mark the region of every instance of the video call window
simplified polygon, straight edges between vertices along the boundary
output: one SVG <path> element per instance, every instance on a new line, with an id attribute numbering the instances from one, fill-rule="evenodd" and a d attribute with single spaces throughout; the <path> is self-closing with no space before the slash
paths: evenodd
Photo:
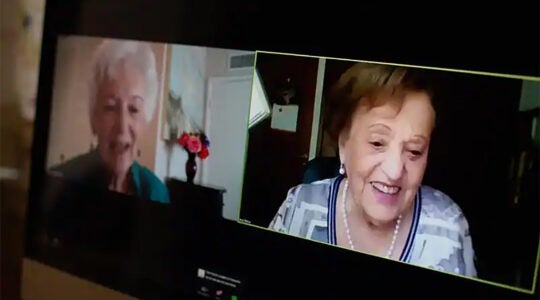
<path id="1" fill-rule="evenodd" d="M 527 292 L 533 290 L 539 239 L 538 216 L 539 209 L 538 176 L 540 84 L 539 79 L 497 74 L 481 74 L 461 71 L 265 52 L 257 52 L 256 69 L 262 79 L 272 113 L 265 121 L 250 129 L 240 217 L 240 222 L 355 251 Z"/>
<path id="2" fill-rule="evenodd" d="M 47 162 L 50 174 L 146 200 L 169 203 L 170 197 L 165 183 L 171 178 L 217 188 L 224 190 L 224 218 L 237 220 L 244 158 L 243 146 L 246 138 L 255 52 L 127 40 L 74 36 L 64 36 L 59 39 L 55 72 Z M 185 171 L 189 160 L 192 164 L 192 172 Z"/>

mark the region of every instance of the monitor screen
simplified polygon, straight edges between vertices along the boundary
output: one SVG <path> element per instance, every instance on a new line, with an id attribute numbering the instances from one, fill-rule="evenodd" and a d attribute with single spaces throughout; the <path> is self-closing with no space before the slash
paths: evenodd
<path id="1" fill-rule="evenodd" d="M 440 51 L 424 58 L 421 45 L 392 51 L 385 46 L 407 40 L 403 38 L 383 46 L 372 43 L 378 40 L 373 32 L 353 42 L 318 31 L 321 48 L 309 42 L 315 34 L 301 26 L 287 27 L 255 5 L 238 11 L 215 6 L 186 8 L 182 4 L 156 5 L 149 12 L 111 3 L 66 6 L 50 1 L 47 8 L 34 144 L 26 252 L 27 257 L 138 298 L 191 296 L 210 299 L 341 298 L 377 291 L 386 295 L 415 295 L 420 290 L 454 296 L 489 295 L 527 298 L 537 296 L 540 243 L 538 175 L 540 78 L 531 55 L 507 67 L 474 52 L 459 62 Z M 275 30 L 247 28 L 248 20 L 256 25 L 273 24 Z M 124 10 L 134 13 L 120 20 L 111 17 Z M 152 20 L 152 25 L 142 26 L 137 19 Z"/>

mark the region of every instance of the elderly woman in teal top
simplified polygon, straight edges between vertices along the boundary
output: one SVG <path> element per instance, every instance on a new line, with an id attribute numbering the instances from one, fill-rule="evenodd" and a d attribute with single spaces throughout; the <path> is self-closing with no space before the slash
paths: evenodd
<path id="1" fill-rule="evenodd" d="M 135 161 L 137 143 L 152 118 L 156 107 L 158 88 L 158 78 L 154 53 L 149 45 L 141 42 L 112 40 L 106 40 L 97 50 L 90 81 L 89 113 L 92 132 L 97 138 L 97 148 L 89 153 L 81 155 L 51 169 L 53 173 L 60 174 L 66 178 L 100 186 L 116 192 L 138 196 L 143 199 L 169 203 L 169 194 L 167 188 L 153 172 Z"/>
<path id="2" fill-rule="evenodd" d="M 435 114 L 430 90 L 420 73 L 400 67 L 363 63 L 357 63 L 341 76 L 328 99 L 329 119 L 329 132 L 338 143 L 340 163 L 339 176 L 293 187 L 268 226 L 274 230 L 370 254 L 438 270 L 467 276 L 476 277 L 475 256 L 467 219 L 458 205 L 446 194 L 422 183 L 427 163 L 431 136 L 435 123 Z"/>

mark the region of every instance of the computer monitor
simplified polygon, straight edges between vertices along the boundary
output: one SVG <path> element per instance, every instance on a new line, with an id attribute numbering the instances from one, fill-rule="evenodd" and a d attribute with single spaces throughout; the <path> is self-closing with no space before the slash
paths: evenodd
<path id="1" fill-rule="evenodd" d="M 539 261 L 538 126 L 540 87 L 538 64 L 538 30 L 530 26 L 530 40 L 517 56 L 512 35 L 489 39 L 448 55 L 447 46 L 470 43 L 474 34 L 459 30 L 463 38 L 442 34 L 418 38 L 442 13 L 430 15 L 401 6 L 389 12 L 374 4 L 362 4 L 357 8 L 328 8 L 318 15 L 275 4 L 237 8 L 224 4 L 76 2 L 68 4 L 49 1 L 47 5 L 32 165 L 32 177 L 28 215 L 27 257 L 139 298 L 191 296 L 206 299 L 346 298 L 372 294 L 411 296 L 415 295 L 537 297 Z M 518 9 L 523 25 L 538 19 L 538 9 Z M 509 55 L 503 59 L 487 58 L 485 51 Z"/>

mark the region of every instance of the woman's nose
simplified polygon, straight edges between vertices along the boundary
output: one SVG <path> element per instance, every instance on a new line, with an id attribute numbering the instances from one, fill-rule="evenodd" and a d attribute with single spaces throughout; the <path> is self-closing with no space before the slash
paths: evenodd
<path id="1" fill-rule="evenodd" d="M 129 112 L 126 110 L 128 109 L 120 109 L 117 115 L 117 117 L 116 128 L 119 133 L 123 133 L 128 131 L 129 129 Z"/>
<path id="2" fill-rule="evenodd" d="M 402 176 L 404 171 L 404 164 L 401 151 L 396 150 L 387 152 L 384 160 L 381 165 L 383 171 L 389 180 L 395 181 L 399 180 Z"/>

